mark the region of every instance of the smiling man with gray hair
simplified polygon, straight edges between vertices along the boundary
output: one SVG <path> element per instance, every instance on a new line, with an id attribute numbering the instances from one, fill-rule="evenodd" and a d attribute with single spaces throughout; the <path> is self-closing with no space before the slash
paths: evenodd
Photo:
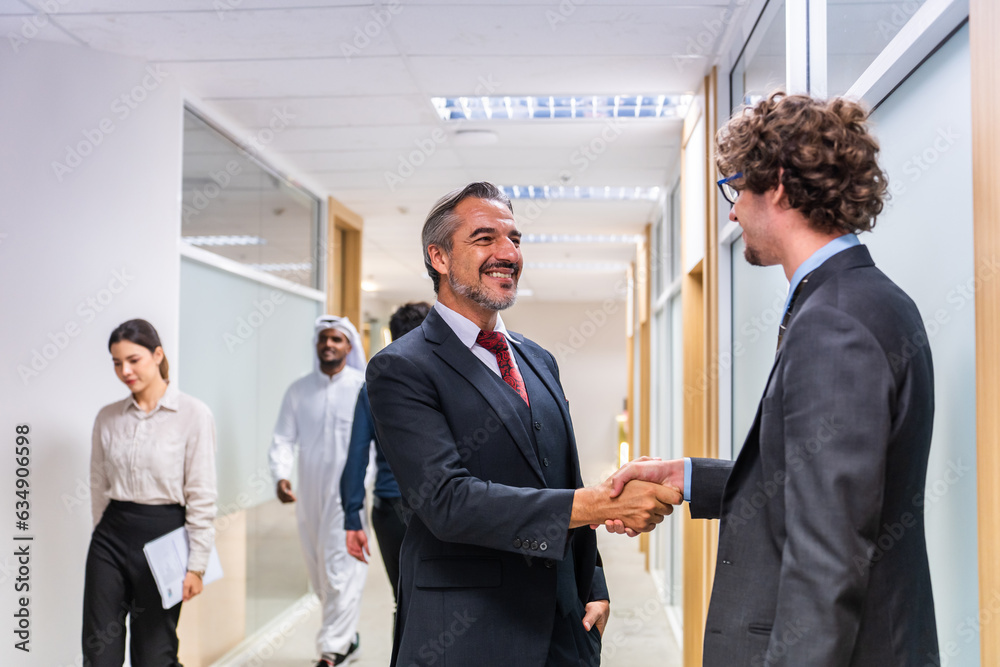
<path id="1" fill-rule="evenodd" d="M 368 390 L 377 433 L 405 502 L 413 511 L 401 549 L 399 592 L 392 665 L 531 665 L 556 667 L 600 665 L 601 635 L 609 613 L 609 597 L 591 524 L 619 517 L 633 530 L 649 530 L 667 514 L 680 495 L 661 485 L 637 482 L 612 501 L 610 483 L 583 489 L 573 427 L 554 356 L 530 340 L 507 330 L 498 312 L 514 304 L 522 268 L 520 236 L 509 199 L 491 183 L 473 183 L 442 198 L 429 214 L 423 230 L 423 257 L 439 299 L 422 325 L 375 355 L 368 369 Z"/>

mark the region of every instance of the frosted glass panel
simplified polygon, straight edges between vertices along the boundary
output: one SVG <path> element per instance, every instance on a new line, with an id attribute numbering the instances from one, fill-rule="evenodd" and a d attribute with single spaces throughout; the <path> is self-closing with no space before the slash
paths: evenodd
<path id="1" fill-rule="evenodd" d="M 671 387 L 671 451 L 669 458 L 675 459 L 683 457 L 683 409 L 684 405 L 683 390 L 683 337 L 681 296 L 678 294 L 669 301 L 671 337 L 670 341 Z M 670 527 L 672 556 L 671 560 L 672 572 L 671 600 L 674 605 L 681 606 L 683 598 L 683 523 L 679 520 L 669 520 Z"/>
<path id="2" fill-rule="evenodd" d="M 282 506 L 276 501 L 266 456 L 283 393 L 292 381 L 311 370 L 314 350 L 311 344 L 312 326 L 321 306 L 318 302 L 182 257 L 180 300 L 180 389 L 206 402 L 216 418 L 220 517 L 245 510 L 247 526 L 247 632 L 251 634 L 307 592 L 307 578 L 295 529 L 294 506 Z"/>
<path id="3" fill-rule="evenodd" d="M 732 425 L 733 459 L 739 454 L 751 426 L 775 356 L 778 330 L 788 289 L 788 283 L 780 266 L 764 267 L 751 266 L 744 258 L 744 242 L 739 238 L 732 246 L 732 404 L 733 408 Z"/>
<path id="4" fill-rule="evenodd" d="M 952 667 L 979 666 L 979 635 L 968 619 L 978 619 L 975 396 L 975 321 L 972 291 L 977 273 L 973 265 L 969 28 L 963 27 L 872 114 L 882 148 L 882 161 L 895 197 L 871 234 L 864 237 L 877 264 L 915 300 L 925 321 L 934 361 L 936 413 L 926 497 L 921 499 L 927 517 L 928 543 L 941 650 L 953 642 L 955 648 L 942 661 Z M 996 267 L 976 267 L 979 275 L 995 275 Z"/>
<path id="5" fill-rule="evenodd" d="M 865 0 L 828 0 L 827 7 L 828 82 L 827 89 L 831 96 L 844 94 L 922 6 L 926 0 L 879 1 Z"/>

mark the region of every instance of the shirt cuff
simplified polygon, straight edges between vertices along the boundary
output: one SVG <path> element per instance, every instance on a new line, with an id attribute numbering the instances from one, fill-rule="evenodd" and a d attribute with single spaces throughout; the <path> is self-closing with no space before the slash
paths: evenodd
<path id="1" fill-rule="evenodd" d="M 692 466 L 691 457 L 686 457 L 683 459 L 684 463 L 684 481 L 683 498 L 685 502 L 690 502 L 691 494 L 691 486 Z"/>
<path id="2" fill-rule="evenodd" d="M 362 523 L 360 517 L 359 512 L 355 511 L 355 512 L 345 512 L 344 529 L 347 531 L 353 531 L 362 530 Z"/>

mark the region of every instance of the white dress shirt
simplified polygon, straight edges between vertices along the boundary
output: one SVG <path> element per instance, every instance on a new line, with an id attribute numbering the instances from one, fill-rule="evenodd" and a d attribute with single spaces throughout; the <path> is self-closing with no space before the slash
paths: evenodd
<path id="1" fill-rule="evenodd" d="M 143 412 L 132 396 L 101 408 L 95 421 L 92 440 L 91 485 L 93 519 L 96 527 L 111 499 L 149 505 L 177 504 L 186 507 L 185 524 L 189 536 L 190 550 L 187 570 L 205 571 L 214 539 L 213 521 L 216 511 L 215 425 L 212 414 L 204 403 L 177 390 L 173 384 L 168 384 L 167 390 L 150 413 Z"/>
<path id="2" fill-rule="evenodd" d="M 436 301 L 434 307 L 463 344 L 479 359 L 498 376 L 502 376 L 495 354 L 477 343 L 477 338 L 481 330 L 479 326 L 464 316 Z M 501 316 L 497 312 L 497 320 L 494 330 L 503 334 L 513 366 L 520 372 L 515 356 L 511 350 L 511 338 L 505 327 Z"/>

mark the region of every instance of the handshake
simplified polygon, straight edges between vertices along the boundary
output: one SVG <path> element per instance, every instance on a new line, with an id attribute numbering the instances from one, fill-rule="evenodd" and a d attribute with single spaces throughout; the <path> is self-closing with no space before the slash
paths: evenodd
<path id="1" fill-rule="evenodd" d="M 674 505 L 679 505 L 683 500 L 684 476 L 684 460 L 665 461 L 648 457 L 642 457 L 625 465 L 603 482 L 595 486 L 576 489 L 570 524 L 570 529 L 587 525 L 594 528 L 603 523 L 610 532 L 635 536 L 642 532 L 649 532 L 668 515 L 672 513 Z"/>

